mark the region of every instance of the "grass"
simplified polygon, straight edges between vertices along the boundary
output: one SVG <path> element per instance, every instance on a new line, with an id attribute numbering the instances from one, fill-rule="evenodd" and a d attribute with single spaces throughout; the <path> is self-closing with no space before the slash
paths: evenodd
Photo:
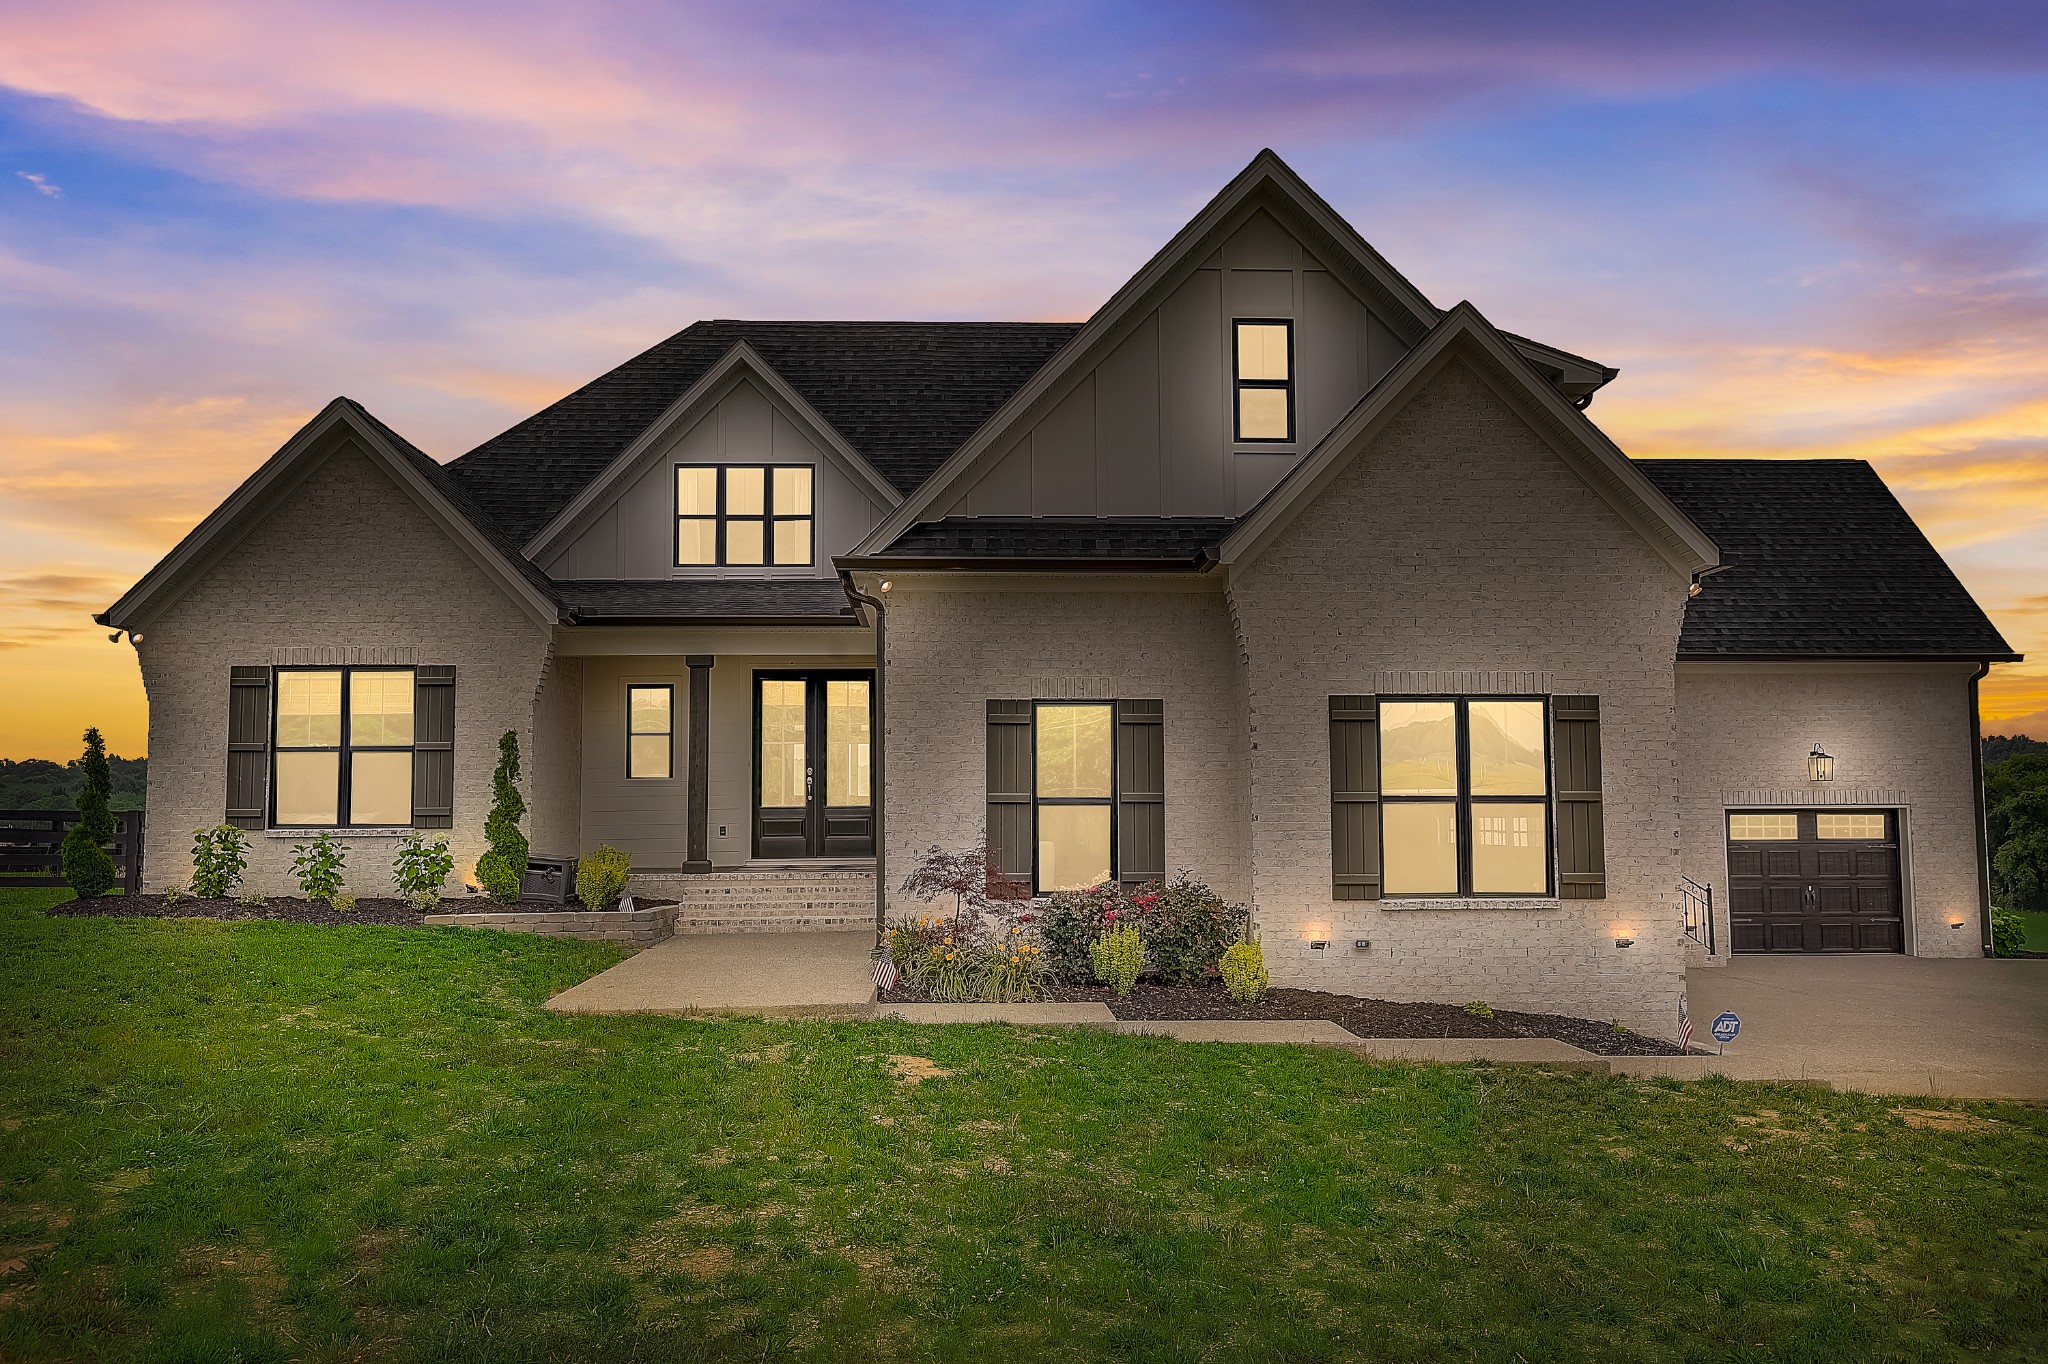
<path id="1" fill-rule="evenodd" d="M 2025 950 L 2035 952 L 2048 952 L 2048 912 L 2020 912 L 2025 931 L 2024 946 Z"/>
<path id="2" fill-rule="evenodd" d="M 617 959 L 609 946 L 471 931 L 42 918 L 64 891 L 0 891 L 0 1358 L 259 1361 L 281 1359 L 1714 1359 L 2039 1358 L 2048 1337 L 2048 1113 L 2025 1107 L 1900 1100 L 1719 1081 L 1679 1084 L 1502 1068 L 1376 1067 L 1325 1049 L 1193 1045 L 1097 1032 L 842 1023 L 559 1018 L 538 1007 L 549 994 Z"/>

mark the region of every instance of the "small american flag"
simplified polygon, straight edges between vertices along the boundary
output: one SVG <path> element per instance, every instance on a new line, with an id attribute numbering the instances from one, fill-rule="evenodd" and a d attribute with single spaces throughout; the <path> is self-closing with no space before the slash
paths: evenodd
<path id="1" fill-rule="evenodd" d="M 1693 1031 L 1686 1000 L 1682 995 L 1677 1004 L 1677 1016 L 1680 1034 L 1681 1053 L 1689 1051 L 1689 1045 Z"/>
<path id="2" fill-rule="evenodd" d="M 885 953 L 876 957 L 873 966 L 873 976 L 878 992 L 887 994 L 897 982 L 898 973 L 891 956 Z"/>

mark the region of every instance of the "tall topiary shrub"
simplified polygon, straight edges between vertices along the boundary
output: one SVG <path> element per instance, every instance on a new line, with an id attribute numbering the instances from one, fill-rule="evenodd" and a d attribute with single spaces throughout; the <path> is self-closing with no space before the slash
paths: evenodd
<path id="1" fill-rule="evenodd" d="M 115 886 L 115 866 L 105 847 L 115 834 L 115 823 L 111 807 L 112 781 L 104 740 L 95 726 L 84 731 L 84 751 L 79 764 L 83 780 L 77 803 L 81 819 L 67 831 L 60 847 L 60 862 L 63 876 L 77 897 L 84 899 L 105 895 Z"/>
<path id="2" fill-rule="evenodd" d="M 477 860 L 477 879 L 492 899 L 505 905 L 518 902 L 529 858 L 529 842 L 518 826 L 527 809 L 516 783 L 522 777 L 517 733 L 509 730 L 501 737 L 499 761 L 493 776 L 493 802 L 485 825 L 487 851 Z"/>

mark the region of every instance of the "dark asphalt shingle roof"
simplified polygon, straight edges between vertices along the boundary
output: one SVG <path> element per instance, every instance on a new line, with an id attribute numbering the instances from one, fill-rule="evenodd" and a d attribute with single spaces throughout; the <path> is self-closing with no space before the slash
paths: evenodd
<path id="1" fill-rule="evenodd" d="M 1635 461 L 1637 467 L 1719 545 L 1725 569 L 1704 579 L 1702 593 L 1689 601 L 1681 635 L 1680 657 L 1949 657 L 1998 660 L 2017 657 L 1869 463 L 1853 460 L 1680 459 Z"/>
<path id="2" fill-rule="evenodd" d="M 878 559 L 1018 559 L 1185 560 L 1192 564 L 1198 552 L 1217 548 L 1235 523 L 1229 519 L 1105 518 L 950 518 L 914 526 L 892 543 Z"/>
<path id="3" fill-rule="evenodd" d="M 838 578 L 791 580 L 684 579 L 657 581 L 566 581 L 555 584 L 556 594 L 578 621 L 586 623 L 621 623 L 631 621 L 682 620 L 854 622 L 855 616 Z"/>
<path id="4" fill-rule="evenodd" d="M 504 534 L 524 544 L 735 344 L 745 340 L 883 477 L 908 496 L 1080 328 L 1070 323 L 771 322 L 713 320 L 688 327 L 452 462 L 449 472 Z"/>

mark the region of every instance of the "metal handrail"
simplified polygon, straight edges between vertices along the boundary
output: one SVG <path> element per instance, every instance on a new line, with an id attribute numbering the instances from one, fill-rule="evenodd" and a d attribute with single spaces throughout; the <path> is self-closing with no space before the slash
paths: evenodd
<path id="1" fill-rule="evenodd" d="M 1680 882 L 1681 901 L 1684 913 L 1684 929 L 1687 938 L 1703 947 L 1709 957 L 1716 956 L 1715 927 L 1711 886 L 1701 884 L 1682 876 Z"/>

